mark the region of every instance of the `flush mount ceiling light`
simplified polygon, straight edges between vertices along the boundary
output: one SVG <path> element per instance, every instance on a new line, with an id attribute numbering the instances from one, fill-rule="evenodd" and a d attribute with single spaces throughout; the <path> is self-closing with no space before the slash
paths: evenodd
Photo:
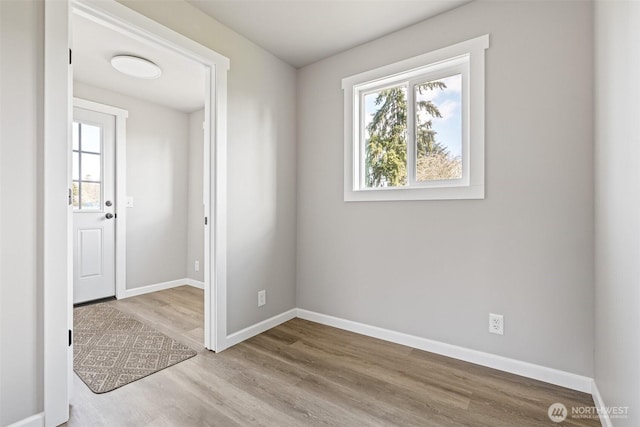
<path id="1" fill-rule="evenodd" d="M 124 74 L 134 77 L 145 79 L 155 79 L 161 77 L 162 71 L 160 67 L 154 63 L 146 59 L 129 55 L 116 55 L 111 60 L 111 64 L 115 69 Z"/>

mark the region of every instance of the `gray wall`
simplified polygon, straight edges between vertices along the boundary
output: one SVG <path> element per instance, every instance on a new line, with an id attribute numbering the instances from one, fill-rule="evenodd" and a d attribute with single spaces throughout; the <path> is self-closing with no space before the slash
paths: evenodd
<path id="1" fill-rule="evenodd" d="M 42 218 L 38 211 L 40 202 L 41 178 L 39 174 L 41 154 L 43 93 L 43 3 L 38 1 L 22 2 L 0 1 L 0 237 L 0 425 L 4 426 L 42 411 L 43 407 L 42 303 L 40 242 L 38 236 Z"/>
<path id="2" fill-rule="evenodd" d="M 204 281 L 204 270 L 203 266 L 204 256 L 204 216 L 203 193 L 203 167 L 204 131 L 203 127 L 204 117 L 204 110 L 200 110 L 189 114 L 189 134 L 188 199 L 187 242 L 186 270 L 188 278 L 201 282 Z M 199 271 L 195 271 L 194 266 L 194 261 L 199 261 L 200 265 Z"/>
<path id="3" fill-rule="evenodd" d="M 595 379 L 606 406 L 629 406 L 629 418 L 614 420 L 616 426 L 640 426 L 640 285 L 640 188 L 638 184 L 640 180 L 640 139 L 638 131 L 640 76 L 640 3 L 597 1 L 595 6 L 596 78 L 595 106 L 596 110 L 596 177 L 595 196 L 596 256 Z"/>
<path id="4" fill-rule="evenodd" d="M 295 307 L 296 163 L 296 114 L 295 110 L 296 70 L 241 36 L 184 2 L 147 1 L 124 1 L 126 5 L 208 47 L 230 58 L 231 68 L 228 75 L 228 279 L 228 333 L 234 332 Z M 262 289 L 267 290 L 267 305 L 257 308 L 257 292 Z"/>
<path id="5" fill-rule="evenodd" d="M 230 57 L 229 92 L 229 333 L 295 306 L 296 249 L 296 123 L 298 128 L 298 303 L 300 307 L 586 375 L 593 374 L 593 298 L 592 49 L 591 4 L 584 2 L 476 2 L 299 71 L 299 118 L 296 122 L 296 71 L 237 34 L 182 2 L 128 2 L 130 7 Z M 485 33 L 491 33 L 492 45 L 487 52 L 487 198 L 483 201 L 360 203 L 342 203 L 342 77 Z M 0 426 L 42 411 L 42 346 L 39 238 L 39 132 L 41 127 L 43 35 L 42 2 L 0 2 L 0 295 Z M 607 404 L 638 407 L 638 326 L 637 248 L 639 194 L 633 185 L 637 149 L 627 137 L 637 107 L 630 98 L 639 88 L 613 85 L 611 75 L 628 53 L 633 40 L 622 32 L 639 24 L 637 11 L 623 10 L 618 17 L 602 10 L 597 14 L 598 34 L 611 40 L 599 42 L 599 60 L 610 52 L 613 63 L 598 68 L 598 118 L 596 379 Z M 505 337 L 486 334 L 488 311 L 506 314 Z M 268 305 L 256 308 L 256 290 L 268 290 Z M 632 58 L 627 75 L 638 75 L 637 58 Z M 19 358 L 7 349 L 20 346 Z M 373 226 L 379 233 L 376 239 L 367 231 Z"/>
<path id="6" fill-rule="evenodd" d="M 179 2 L 130 2 L 129 6 L 230 57 L 233 68 L 229 75 L 229 169 L 233 172 L 229 184 L 229 324 L 231 332 L 295 307 L 295 70 L 262 49 L 185 3 Z M 43 7 L 41 1 L 23 2 L 0 1 L 1 85 L 1 165 L 0 246 L 1 252 L 0 349 L 0 424 L 5 425 L 42 411 L 43 338 L 41 325 L 42 293 L 38 286 L 40 266 L 38 230 L 41 220 L 36 214 L 39 202 L 38 169 L 40 150 L 37 129 L 41 129 L 43 63 Z M 268 289 L 269 303 L 260 309 L 256 307 L 257 289 Z M 21 347 L 21 353 L 8 354 L 11 346 Z"/>
<path id="7" fill-rule="evenodd" d="M 301 69 L 298 78 L 298 184 L 297 305 L 301 308 L 588 376 L 593 374 L 593 266 L 592 5 L 588 2 L 488 2 L 472 3 Z M 343 104 L 341 78 L 462 41 L 489 32 L 492 44 L 486 54 L 486 197 L 485 201 L 343 202 Z M 505 336 L 492 335 L 487 332 L 489 311 L 505 315 Z"/>
<path id="8" fill-rule="evenodd" d="M 134 207 L 127 209 L 126 251 L 127 289 L 186 278 L 188 191 L 189 116 L 185 113 L 145 101 L 74 81 L 74 96 L 128 110 L 126 151 L 127 195 L 134 198 Z"/>

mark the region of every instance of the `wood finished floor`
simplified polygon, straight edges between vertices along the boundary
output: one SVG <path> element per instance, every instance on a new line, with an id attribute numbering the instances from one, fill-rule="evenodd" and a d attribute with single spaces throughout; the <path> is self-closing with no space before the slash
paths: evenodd
<path id="1" fill-rule="evenodd" d="M 78 377 L 74 375 L 69 426 L 278 426 L 510 426 L 600 426 L 599 420 L 569 418 L 559 425 L 550 421 L 546 413 L 550 404 L 561 401 L 566 407 L 593 406 L 592 396 L 563 388 L 302 320 L 295 319 L 218 354 L 205 350 L 203 346 L 203 291 L 187 286 L 108 303 L 200 352 L 195 357 L 106 394 L 94 395 Z"/>

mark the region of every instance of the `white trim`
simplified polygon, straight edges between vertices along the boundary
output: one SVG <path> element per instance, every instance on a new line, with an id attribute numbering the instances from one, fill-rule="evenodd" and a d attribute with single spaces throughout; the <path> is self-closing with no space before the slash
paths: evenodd
<path id="1" fill-rule="evenodd" d="M 297 309 L 297 317 L 307 320 L 395 343 L 457 359 L 549 383 L 587 393 L 591 393 L 593 380 L 591 378 L 530 363 L 449 344 L 385 329 L 302 309 Z"/>
<path id="2" fill-rule="evenodd" d="M 342 79 L 344 102 L 344 201 L 431 200 L 484 199 L 484 133 L 485 51 L 489 46 L 489 34 L 481 36 L 401 61 Z M 361 94 L 374 88 L 394 83 L 411 82 L 421 76 L 436 75 L 444 70 L 453 70 L 459 68 L 462 75 L 462 134 L 463 178 L 458 180 L 416 183 L 410 173 L 408 177 L 408 185 L 401 187 L 367 188 L 363 185 L 361 129 L 364 125 L 360 114 Z M 411 120 L 408 120 L 408 160 L 411 160 L 414 129 Z M 409 164 L 408 171 L 414 170 L 413 166 Z"/>
<path id="3" fill-rule="evenodd" d="M 205 289 L 204 282 L 188 278 L 185 278 L 184 280 L 184 284 L 200 289 L 204 290 Z"/>
<path id="4" fill-rule="evenodd" d="M 221 71 L 229 71 L 230 62 L 228 58 L 157 22 L 113 0 L 70 0 L 72 4 L 74 13 L 105 26 L 110 29 L 120 32 L 126 29 L 127 35 L 141 42 L 160 46 L 198 62 L 208 65 L 221 67 Z"/>
<path id="5" fill-rule="evenodd" d="M 73 98 L 74 106 L 75 107 L 93 111 L 115 116 L 121 116 L 128 119 L 128 112 L 127 110 L 96 102 L 76 97 Z"/>
<path id="6" fill-rule="evenodd" d="M 214 203 L 213 208 L 208 207 L 210 228 L 209 239 L 212 269 L 205 269 L 205 283 L 213 283 L 210 287 L 210 299 L 206 299 L 204 303 L 215 307 L 215 319 L 205 325 L 205 335 L 211 339 L 209 348 L 219 352 L 230 346 L 227 335 L 227 74 L 226 70 L 211 68 L 214 73 L 215 85 L 210 85 L 211 99 L 215 104 L 216 116 L 212 112 L 207 131 L 211 138 L 211 144 L 210 157 L 205 157 L 205 165 L 209 160 L 213 166 L 214 173 L 210 178 L 210 189 L 205 185 L 203 189 L 206 193 L 204 198 Z M 215 123 L 215 135 L 211 135 L 211 128 Z M 207 325 L 212 325 L 214 329 L 207 333 Z M 211 276 L 208 280 L 206 274 L 210 272 Z"/>
<path id="7" fill-rule="evenodd" d="M 129 112 L 123 109 L 100 103 L 74 97 L 73 100 L 74 107 L 111 115 L 115 117 L 115 210 L 116 214 L 115 241 L 115 286 L 116 298 L 124 298 L 126 287 L 126 222 L 127 218 L 126 199 L 126 123 Z"/>
<path id="8" fill-rule="evenodd" d="M 595 380 L 592 383 L 591 394 L 593 398 L 596 409 L 597 407 L 599 417 L 602 427 L 613 427 L 612 422 L 606 409 L 606 406 L 598 389 Z"/>
<path id="9" fill-rule="evenodd" d="M 29 417 L 21 420 L 9 425 L 8 427 L 44 427 L 45 423 L 44 422 L 44 412 L 39 413 Z"/>
<path id="10" fill-rule="evenodd" d="M 203 189 L 202 198 L 204 219 L 204 243 L 203 260 L 211 260 L 211 242 L 212 236 L 211 211 L 210 206 L 212 197 L 211 192 L 211 185 L 212 181 L 211 172 L 211 166 L 213 164 L 211 144 L 204 143 L 203 150 Z M 212 325 L 212 312 L 205 307 L 215 307 L 215 301 L 212 297 L 213 291 L 212 287 L 204 286 L 204 302 L 205 306 L 204 319 L 204 346 L 208 349 L 213 349 L 217 348 L 212 336 L 216 332 L 208 325 Z M 205 92 L 210 95 L 205 97 L 204 113 L 205 117 L 211 117 L 211 102 L 214 96 L 211 89 L 212 73 L 213 69 L 207 68 L 205 71 Z M 204 137 L 204 141 L 211 141 L 211 125 L 205 120 L 203 123 Z M 203 274 L 205 283 L 212 283 L 212 273 L 211 268 L 204 268 Z M 215 263 L 213 266 L 215 270 Z"/>
<path id="11" fill-rule="evenodd" d="M 118 299 L 123 299 L 173 288 L 181 286 L 189 286 L 200 289 L 205 289 L 205 284 L 206 283 L 187 278 L 180 279 L 157 283 L 123 290 L 117 298 Z"/>
<path id="12" fill-rule="evenodd" d="M 454 57 L 467 54 L 471 51 L 481 48 L 483 50 L 489 48 L 489 34 L 480 36 L 435 50 L 410 58 L 344 78 L 342 81 L 342 88 L 347 89 L 351 86 L 359 84 L 363 82 L 371 82 L 375 80 L 380 80 L 396 74 L 420 68 L 427 64 L 434 64 L 442 61 L 446 61 Z"/>
<path id="13" fill-rule="evenodd" d="M 217 346 L 216 334 L 226 338 L 226 175 L 227 171 L 226 164 L 227 77 L 229 66 L 229 59 L 198 43 L 180 34 L 113 0 L 73 0 L 73 12 L 93 21 L 147 44 L 159 45 L 168 50 L 201 63 L 207 70 L 205 101 L 205 146 L 209 146 L 210 155 L 204 158 L 205 171 L 212 169 L 209 178 L 202 183 L 205 190 L 204 207 L 212 206 L 208 213 L 210 227 L 205 232 L 210 243 L 209 257 L 204 259 L 205 288 L 205 317 L 205 347 L 217 351 L 225 349 Z"/>
<path id="14" fill-rule="evenodd" d="M 115 161 L 116 165 L 115 187 L 116 209 L 116 224 L 115 249 L 116 253 L 115 262 L 116 298 L 126 289 L 126 247 L 127 213 L 127 182 L 126 131 L 127 111 L 126 115 L 122 113 L 116 115 L 116 156 Z"/>
<path id="15" fill-rule="evenodd" d="M 43 398 L 46 427 L 57 426 L 67 421 L 69 417 L 70 369 L 72 361 L 72 350 L 67 341 L 68 330 L 72 328 L 71 314 L 73 273 L 70 264 L 73 257 L 72 240 L 72 209 L 67 200 L 71 179 L 70 169 L 71 149 L 71 88 L 69 58 L 69 4 L 65 1 L 48 0 L 44 4 L 44 78 L 43 169 L 42 174 L 43 196 L 42 206 L 43 222 L 42 251 L 43 273 L 42 294 L 43 308 Z"/>
<path id="16" fill-rule="evenodd" d="M 237 344 L 259 334 L 297 317 L 298 312 L 299 310 L 294 308 L 265 320 L 248 327 L 226 337 L 227 348 Z"/>
<path id="17" fill-rule="evenodd" d="M 179 279 L 175 280 L 169 281 L 142 286 L 129 289 L 125 289 L 122 296 L 117 299 L 122 299 L 150 293 L 160 291 L 177 287 L 182 286 L 189 285 L 191 284 L 186 282 L 190 279 Z"/>
<path id="18" fill-rule="evenodd" d="M 229 68 L 229 59 L 113 0 L 47 0 L 45 4 L 44 67 L 44 169 L 43 173 L 44 191 L 43 275 L 44 371 L 44 403 L 46 427 L 64 423 L 69 418 L 69 392 L 71 388 L 71 352 L 66 342 L 67 330 L 72 327 L 71 274 L 72 257 L 71 232 L 72 211 L 66 204 L 67 191 L 71 181 L 69 164 L 71 155 L 69 135 L 71 123 L 71 72 L 68 62 L 70 11 L 102 23 L 117 31 L 123 32 L 143 42 L 164 47 L 169 50 L 197 61 L 210 69 L 209 89 L 204 99 L 214 96 L 211 101 L 216 108 L 210 108 L 205 120 L 210 130 L 206 145 L 210 145 L 211 159 L 205 159 L 205 165 L 216 165 L 209 180 L 210 190 L 206 195 L 212 199 L 209 231 L 211 246 L 210 257 L 203 261 L 206 282 L 205 289 L 210 288 L 211 298 L 205 299 L 205 313 L 213 313 L 205 327 L 205 347 L 219 352 L 217 336 L 221 337 L 223 344 L 226 339 L 226 224 L 227 98 L 227 72 Z"/>

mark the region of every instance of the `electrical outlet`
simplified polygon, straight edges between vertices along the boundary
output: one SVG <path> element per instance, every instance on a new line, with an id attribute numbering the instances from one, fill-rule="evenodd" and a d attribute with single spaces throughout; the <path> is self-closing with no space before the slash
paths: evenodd
<path id="1" fill-rule="evenodd" d="M 258 307 L 263 306 L 266 304 L 266 290 L 262 290 L 258 292 Z"/>
<path id="2" fill-rule="evenodd" d="M 200 267 L 199 262 L 197 259 L 194 263 L 194 269 L 197 273 L 198 272 Z"/>
<path id="3" fill-rule="evenodd" d="M 502 315 L 490 313 L 489 316 L 489 332 L 494 334 L 504 335 L 504 316 Z"/>

